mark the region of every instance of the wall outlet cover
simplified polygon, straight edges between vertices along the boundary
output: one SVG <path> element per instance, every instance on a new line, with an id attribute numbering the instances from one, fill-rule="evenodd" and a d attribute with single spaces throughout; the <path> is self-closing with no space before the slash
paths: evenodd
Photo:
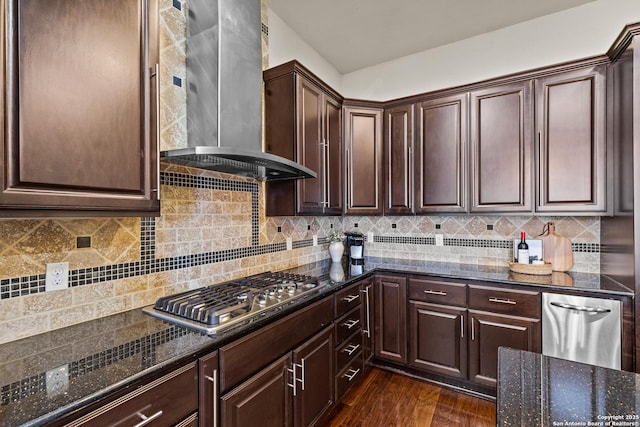
<path id="1" fill-rule="evenodd" d="M 313 246 L 317 246 L 318 244 L 318 237 L 317 235 L 313 235 Z"/>
<path id="2" fill-rule="evenodd" d="M 436 234 L 435 237 L 435 245 L 438 246 L 443 246 L 443 235 L 441 234 Z"/>
<path id="3" fill-rule="evenodd" d="M 45 379 L 46 381 L 46 392 L 48 397 L 52 397 L 61 394 L 65 393 L 68 389 L 69 373 L 69 366 L 70 365 L 66 364 L 47 371 Z"/>
<path id="4" fill-rule="evenodd" d="M 292 239 L 291 237 L 287 237 L 286 240 L 286 249 L 288 250 L 292 250 Z"/>
<path id="5" fill-rule="evenodd" d="M 68 288 L 69 262 L 61 262 L 59 263 L 50 263 L 46 265 L 45 288 L 46 292 L 66 289 Z"/>

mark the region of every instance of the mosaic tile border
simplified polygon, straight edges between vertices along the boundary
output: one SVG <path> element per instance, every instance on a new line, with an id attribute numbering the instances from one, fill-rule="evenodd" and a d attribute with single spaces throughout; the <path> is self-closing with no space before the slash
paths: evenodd
<path id="1" fill-rule="evenodd" d="M 183 336 L 191 334 L 198 334 L 200 333 L 173 326 L 165 330 L 148 335 L 142 338 L 131 341 L 110 349 L 81 358 L 69 364 L 69 380 L 74 379 L 122 360 L 141 354 L 143 355 L 142 367 L 151 367 L 156 364 L 155 355 L 157 346 L 171 341 Z M 41 373 L 0 387 L 0 406 L 4 406 L 21 400 L 38 393 L 46 392 L 46 372 Z"/>
<path id="2" fill-rule="evenodd" d="M 443 238 L 443 246 L 473 247 L 482 248 L 513 249 L 513 240 L 468 239 Z M 395 236 L 374 236 L 374 242 L 381 243 L 406 244 L 427 245 L 435 245 L 435 237 L 417 237 Z M 600 253 L 600 244 L 592 243 L 572 243 L 572 251 L 582 253 Z"/>
<path id="3" fill-rule="evenodd" d="M 156 259 L 156 228 L 155 217 L 141 217 L 140 243 L 140 261 L 78 269 L 70 271 L 69 286 L 74 287 L 149 274 L 192 267 L 282 251 L 286 250 L 286 243 L 259 245 L 259 184 L 254 182 L 229 180 L 220 178 L 192 175 L 173 172 L 161 171 L 161 181 L 163 185 L 227 191 L 242 191 L 251 193 L 251 215 L 252 245 L 248 247 Z M 7 299 L 45 292 L 45 274 L 40 274 L 0 280 L 0 299 Z M 511 249 L 513 240 L 444 238 L 444 246 Z M 374 242 L 381 243 L 427 245 L 435 245 L 435 237 L 382 236 L 374 236 Z M 582 253 L 600 253 L 600 244 L 592 243 L 572 243 L 572 251 Z M 313 244 L 311 238 L 293 242 L 293 249 L 309 247 Z M 328 237 L 318 238 L 318 244 L 328 244 Z"/>

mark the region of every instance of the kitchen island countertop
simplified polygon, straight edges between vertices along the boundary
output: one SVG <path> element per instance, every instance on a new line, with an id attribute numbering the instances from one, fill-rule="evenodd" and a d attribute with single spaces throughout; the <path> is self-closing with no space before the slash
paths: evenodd
<path id="1" fill-rule="evenodd" d="M 526 277 L 515 276 L 505 267 L 499 267 L 378 258 L 367 258 L 363 269 L 357 273 L 344 264 L 334 264 L 326 260 L 294 268 L 289 271 L 317 276 L 328 283 L 318 294 L 297 300 L 290 306 L 279 309 L 232 329 L 210 336 L 162 321 L 137 309 L 0 345 L 0 426 L 42 425 L 69 412 L 98 400 L 108 394 L 125 388 L 135 381 L 163 369 L 170 369 L 209 352 L 299 308 L 369 275 L 376 272 L 419 274 L 468 280 L 476 280 L 513 285 L 532 285 L 631 296 L 633 292 L 618 283 L 598 274 L 564 273 L 556 281 L 551 277 L 542 278 L 534 276 Z M 53 392 L 46 387 L 46 371 L 66 365 L 68 373 L 68 384 L 65 389 Z"/>
<path id="2" fill-rule="evenodd" d="M 499 349 L 498 361 L 497 412 L 497 425 L 506 427 L 529 426 L 545 427 L 562 426 L 640 426 L 640 375 L 630 372 L 601 367 L 550 357 L 535 353 L 503 347 Z"/>

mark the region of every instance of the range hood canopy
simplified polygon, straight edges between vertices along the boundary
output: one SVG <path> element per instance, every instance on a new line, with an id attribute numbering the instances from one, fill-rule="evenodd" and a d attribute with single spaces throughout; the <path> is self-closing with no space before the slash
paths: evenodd
<path id="1" fill-rule="evenodd" d="M 262 88 L 261 9 L 260 0 L 190 0 L 187 22 L 187 123 L 188 147 L 161 152 L 161 158 L 165 161 L 268 181 L 317 177 L 315 172 L 291 160 L 262 151 Z"/>

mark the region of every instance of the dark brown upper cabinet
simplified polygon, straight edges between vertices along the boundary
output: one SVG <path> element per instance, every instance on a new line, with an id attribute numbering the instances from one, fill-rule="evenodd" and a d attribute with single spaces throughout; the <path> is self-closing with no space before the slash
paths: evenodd
<path id="1" fill-rule="evenodd" d="M 471 182 L 471 212 L 532 212 L 532 122 L 532 81 L 524 81 L 471 92 L 470 97 Z"/>
<path id="2" fill-rule="evenodd" d="M 605 66 L 596 66 L 557 74 L 535 80 L 536 100 L 536 136 L 538 140 L 537 154 L 537 190 L 538 196 L 536 211 L 542 213 L 582 213 L 603 214 L 607 212 L 606 186 L 607 182 L 606 157 L 606 109 Z"/>
<path id="3" fill-rule="evenodd" d="M 383 213 L 383 203 L 382 199 L 383 185 L 383 125 L 382 121 L 383 113 L 382 108 L 348 106 L 344 105 L 344 116 L 346 168 L 346 206 L 345 213 L 370 215 Z"/>
<path id="4" fill-rule="evenodd" d="M 412 104 L 395 107 L 384 110 L 384 214 L 413 214 L 413 164 L 414 122 L 414 109 Z"/>
<path id="5" fill-rule="evenodd" d="M 467 211 L 466 190 L 468 134 L 467 130 L 468 118 L 468 95 L 465 93 L 421 102 L 416 105 L 416 130 L 414 170 L 415 196 L 415 213 L 455 213 Z"/>
<path id="6" fill-rule="evenodd" d="M 317 172 L 317 177 L 292 181 L 267 182 L 266 187 L 266 216 L 279 216 L 333 214 L 341 214 L 343 210 L 343 184 L 342 98 L 297 62 L 293 61 L 264 72 L 265 88 L 265 147 L 266 151 L 295 161 Z"/>
<path id="7" fill-rule="evenodd" d="M 3 74 L 3 108 L 0 188 L 0 216 L 30 216 L 159 215 L 157 112 L 158 16 L 157 1 L 94 0 L 90 1 L 7 0 L 3 2 L 4 42 L 0 49 L 5 66 Z"/>

